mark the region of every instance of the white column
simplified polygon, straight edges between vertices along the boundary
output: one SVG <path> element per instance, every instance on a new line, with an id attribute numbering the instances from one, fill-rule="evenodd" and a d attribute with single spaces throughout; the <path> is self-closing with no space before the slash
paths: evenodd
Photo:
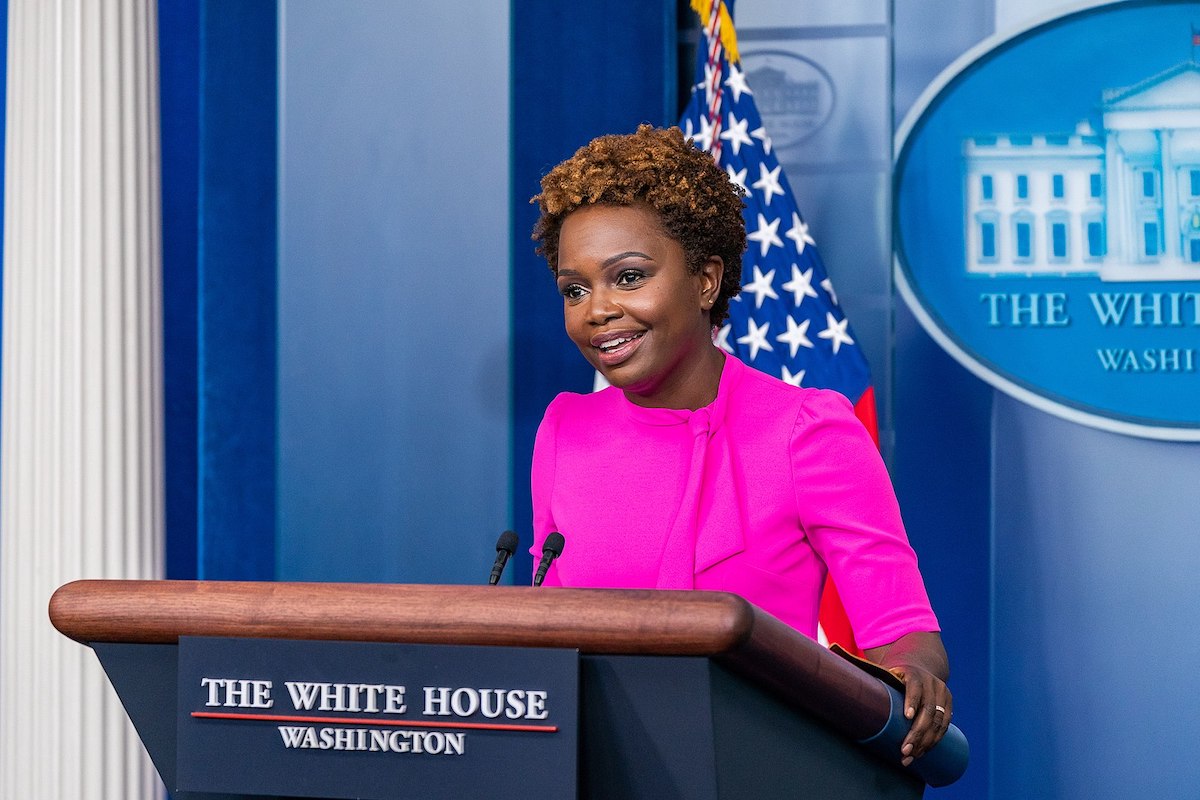
<path id="1" fill-rule="evenodd" d="M 1173 130 L 1164 128 L 1156 132 L 1160 149 L 1161 173 L 1161 192 L 1160 203 L 1162 223 L 1163 248 L 1161 262 L 1170 265 L 1178 265 L 1182 259 L 1180 220 L 1180 195 L 1173 148 Z"/>
<path id="2" fill-rule="evenodd" d="M 1132 216 L 1133 199 L 1130 195 L 1128 172 L 1123 149 L 1119 141 L 1119 132 L 1109 131 L 1106 138 L 1105 180 L 1104 185 L 1107 247 L 1104 263 L 1118 267 L 1136 263 L 1136 233 Z"/>
<path id="3" fill-rule="evenodd" d="M 161 576 L 163 525 L 161 358 L 161 270 L 156 21 L 155 0 L 10 0 L 3 282 L 3 340 L 0 405 L 0 798 L 150 798 L 161 794 L 160 784 L 91 650 L 64 638 L 47 622 L 47 602 L 54 588 L 77 577 L 146 578 Z"/>

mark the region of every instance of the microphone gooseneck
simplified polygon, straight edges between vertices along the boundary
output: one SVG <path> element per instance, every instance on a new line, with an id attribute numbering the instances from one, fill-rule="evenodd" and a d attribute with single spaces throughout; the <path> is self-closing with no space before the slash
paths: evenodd
<path id="1" fill-rule="evenodd" d="M 489 578 L 489 585 L 496 585 L 499 581 L 508 560 L 516 551 L 519 539 L 516 533 L 510 530 L 506 530 L 499 537 L 496 544 L 497 555 Z"/>
<path id="2" fill-rule="evenodd" d="M 565 538 L 560 532 L 554 531 L 548 535 L 543 545 L 542 557 L 533 580 L 533 586 L 537 587 L 542 585 L 548 570 L 553 561 L 561 555 L 565 544 Z"/>

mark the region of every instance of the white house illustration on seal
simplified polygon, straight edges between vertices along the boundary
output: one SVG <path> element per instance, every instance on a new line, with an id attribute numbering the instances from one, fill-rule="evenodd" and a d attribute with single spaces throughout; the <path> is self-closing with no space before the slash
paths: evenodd
<path id="1" fill-rule="evenodd" d="M 1130 87 L 1104 90 L 1101 105 L 1103 132 L 1097 133 L 1087 121 L 1080 122 L 1073 133 L 978 136 L 965 140 L 966 272 L 982 276 L 1019 275 L 1087 276 L 1112 281 L 1200 280 L 1200 65 L 1189 60 Z"/>

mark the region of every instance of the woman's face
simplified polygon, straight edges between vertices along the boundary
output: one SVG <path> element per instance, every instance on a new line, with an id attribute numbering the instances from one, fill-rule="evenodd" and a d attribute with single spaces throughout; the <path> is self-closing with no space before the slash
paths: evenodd
<path id="1" fill-rule="evenodd" d="M 581 207 L 566 217 L 560 231 L 557 286 L 564 299 L 565 330 L 589 362 L 613 385 L 623 389 L 633 402 L 645 405 L 694 408 L 712 400 L 710 395 L 698 402 L 692 394 L 715 394 L 715 384 L 704 386 L 715 363 L 718 380 L 721 360 L 712 343 L 709 313 L 719 289 L 723 264 L 714 256 L 695 275 L 688 270 L 682 246 L 662 230 L 656 213 L 647 206 L 594 205 Z"/>

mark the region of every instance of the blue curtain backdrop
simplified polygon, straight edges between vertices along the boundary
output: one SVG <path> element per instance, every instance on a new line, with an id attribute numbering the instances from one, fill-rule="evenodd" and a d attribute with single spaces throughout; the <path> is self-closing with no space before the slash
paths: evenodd
<path id="1" fill-rule="evenodd" d="M 169 577 L 262 580 L 275 578 L 276 152 L 276 5 L 264 0 L 183 0 L 159 3 L 160 96 L 162 124 L 167 573 Z"/>

